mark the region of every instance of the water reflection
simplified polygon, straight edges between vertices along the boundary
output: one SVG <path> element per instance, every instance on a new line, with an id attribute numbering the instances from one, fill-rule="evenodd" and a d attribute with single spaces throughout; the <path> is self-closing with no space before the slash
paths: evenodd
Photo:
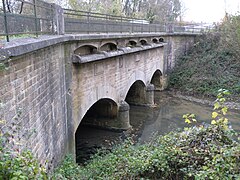
<path id="1" fill-rule="evenodd" d="M 150 138 L 152 133 L 164 134 L 172 130 L 186 126 L 186 125 L 182 117 L 183 115 L 188 113 L 192 113 L 196 115 L 196 119 L 201 123 L 202 122 L 210 123 L 211 119 L 212 107 L 207 106 L 178 98 L 174 97 L 168 92 L 155 92 L 156 100 L 155 102 L 159 105 L 157 108 L 151 110 L 143 107 L 131 107 L 131 123 L 138 129 L 137 125 L 144 124 L 141 128 L 140 137 L 141 141 L 146 141 Z M 240 112 L 229 111 L 226 117 L 229 119 L 232 126 L 236 131 L 240 131 Z M 142 113 L 142 119 L 140 118 L 141 116 Z M 137 112 L 137 116 L 135 115 Z"/>
<path id="2" fill-rule="evenodd" d="M 207 106 L 200 104 L 194 103 L 189 101 L 174 97 L 168 92 L 155 92 L 155 101 L 157 105 L 157 108 L 152 108 L 137 106 L 131 106 L 130 111 L 130 123 L 133 128 L 133 133 L 138 137 L 140 142 L 148 141 L 152 136 L 154 134 L 164 134 L 169 132 L 172 130 L 186 126 L 185 122 L 182 118 L 183 114 L 192 113 L 196 115 L 196 119 L 200 122 L 205 122 L 210 123 L 212 110 L 212 107 Z M 94 154 L 98 148 L 102 147 L 106 147 L 108 148 L 112 146 L 112 144 L 121 142 L 125 135 L 124 133 L 115 132 L 83 126 L 79 132 L 76 136 L 77 142 L 77 149 L 78 162 L 84 162 L 88 159 L 91 154 Z M 229 111 L 227 117 L 230 121 L 234 130 L 240 131 L 240 112 Z"/>

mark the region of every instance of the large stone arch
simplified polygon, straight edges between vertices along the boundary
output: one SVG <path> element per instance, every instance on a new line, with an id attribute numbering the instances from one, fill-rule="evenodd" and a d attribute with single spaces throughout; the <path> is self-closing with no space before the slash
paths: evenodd
<path id="1" fill-rule="evenodd" d="M 110 99 L 117 103 L 118 103 L 117 94 L 117 93 L 116 89 L 109 85 L 104 85 L 106 86 L 96 86 L 90 90 L 88 92 L 85 96 L 86 98 L 84 101 L 84 103 L 82 103 L 79 110 L 78 115 L 75 116 L 78 117 L 77 122 L 75 122 L 74 131 L 74 133 L 81 122 L 83 118 L 87 112 L 98 100 L 103 99 Z"/>
<path id="2" fill-rule="evenodd" d="M 115 119 L 117 118 L 118 110 L 118 104 L 113 99 L 107 98 L 102 98 L 98 100 L 93 104 L 91 106 L 86 112 L 81 121 L 80 124 L 81 124 L 83 120 L 83 123 L 89 123 L 95 125 L 104 127 L 105 124 L 100 124 L 106 121 L 103 121 L 103 118 Z"/>
<path id="3" fill-rule="evenodd" d="M 140 81 L 142 81 L 146 87 L 146 77 L 144 72 L 143 71 L 139 71 L 137 70 L 135 71 L 134 72 L 130 77 L 126 85 L 123 94 L 122 92 L 122 97 L 120 97 L 124 100 L 126 97 L 129 90 L 134 83 L 139 80 Z"/>
<path id="4" fill-rule="evenodd" d="M 160 91 L 165 89 L 167 85 L 167 79 L 163 74 L 163 73 L 160 69 L 156 69 L 156 71 L 154 71 L 151 78 L 150 83 L 154 85 L 155 89 L 155 90 Z"/>
<path id="5" fill-rule="evenodd" d="M 146 104 L 146 87 L 145 83 L 141 80 L 138 80 L 134 82 L 130 88 L 125 99 L 126 102 L 131 105 L 142 105 Z"/>

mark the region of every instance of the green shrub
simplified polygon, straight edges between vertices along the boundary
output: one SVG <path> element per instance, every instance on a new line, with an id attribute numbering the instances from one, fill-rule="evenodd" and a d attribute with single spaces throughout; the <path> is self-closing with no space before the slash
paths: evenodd
<path id="1" fill-rule="evenodd" d="M 83 175 L 81 171 L 80 165 L 79 167 L 74 161 L 72 156 L 70 155 L 68 155 L 64 160 L 58 167 L 54 172 L 51 178 L 52 179 L 56 180 L 69 179 L 76 179 L 76 180 L 81 178 L 82 180 Z"/>

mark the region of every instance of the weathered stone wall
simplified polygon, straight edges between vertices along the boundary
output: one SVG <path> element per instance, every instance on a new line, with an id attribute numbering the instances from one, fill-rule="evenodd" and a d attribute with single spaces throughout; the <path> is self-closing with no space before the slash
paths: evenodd
<path id="1" fill-rule="evenodd" d="M 193 46 L 194 42 L 195 36 L 183 35 L 174 35 L 172 36 L 167 36 L 166 40 L 167 44 L 165 47 L 166 53 L 165 51 L 166 58 L 165 56 L 166 60 L 165 68 L 167 71 L 171 71 L 171 70 L 175 65 L 177 61 L 177 60 L 180 56 L 184 54 Z"/>
<path id="2" fill-rule="evenodd" d="M 66 93 L 65 68 L 64 45 L 59 44 L 54 46 L 49 47 L 30 53 L 18 57 L 12 58 L 9 62 L 8 70 L 2 71 L 0 73 L 0 82 L 1 86 L 0 93 L 0 99 L 3 104 L 3 107 L 0 112 L 0 119 L 4 119 L 6 123 L 3 129 L 7 131 L 16 129 L 17 127 L 21 127 L 18 135 L 26 148 L 31 149 L 34 154 L 39 158 L 43 165 L 47 161 L 46 166 L 50 169 L 52 164 L 56 164 L 67 151 L 68 143 L 67 110 Z M 21 113 L 17 120 L 14 120 L 18 111 Z M 18 140 L 16 136 L 14 140 Z M 9 125 L 12 128 L 8 128 Z"/>
<path id="3" fill-rule="evenodd" d="M 113 100 L 118 104 L 122 101 L 124 101 L 130 88 L 134 82 L 138 80 L 142 81 L 146 86 L 149 84 L 154 73 L 158 70 L 163 71 L 164 62 L 163 55 L 164 50 L 162 46 L 157 48 L 153 49 L 111 58 L 108 58 L 103 60 L 80 64 L 74 64 L 73 69 L 72 91 L 73 105 L 72 104 L 73 111 L 74 129 L 76 130 L 82 119 L 89 108 L 95 103 L 99 100 L 103 98 L 108 98 Z"/>

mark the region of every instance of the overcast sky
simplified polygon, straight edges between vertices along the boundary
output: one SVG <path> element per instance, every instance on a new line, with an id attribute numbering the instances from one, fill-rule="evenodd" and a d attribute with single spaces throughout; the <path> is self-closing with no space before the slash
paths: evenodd
<path id="1" fill-rule="evenodd" d="M 235 14 L 240 11 L 240 0 L 181 0 L 184 4 L 186 10 L 185 11 L 184 20 L 190 21 L 201 22 L 219 22 L 224 17 L 225 13 L 225 8 L 227 12 L 231 14 Z M 225 2 L 226 2 L 226 6 L 225 7 Z"/>

